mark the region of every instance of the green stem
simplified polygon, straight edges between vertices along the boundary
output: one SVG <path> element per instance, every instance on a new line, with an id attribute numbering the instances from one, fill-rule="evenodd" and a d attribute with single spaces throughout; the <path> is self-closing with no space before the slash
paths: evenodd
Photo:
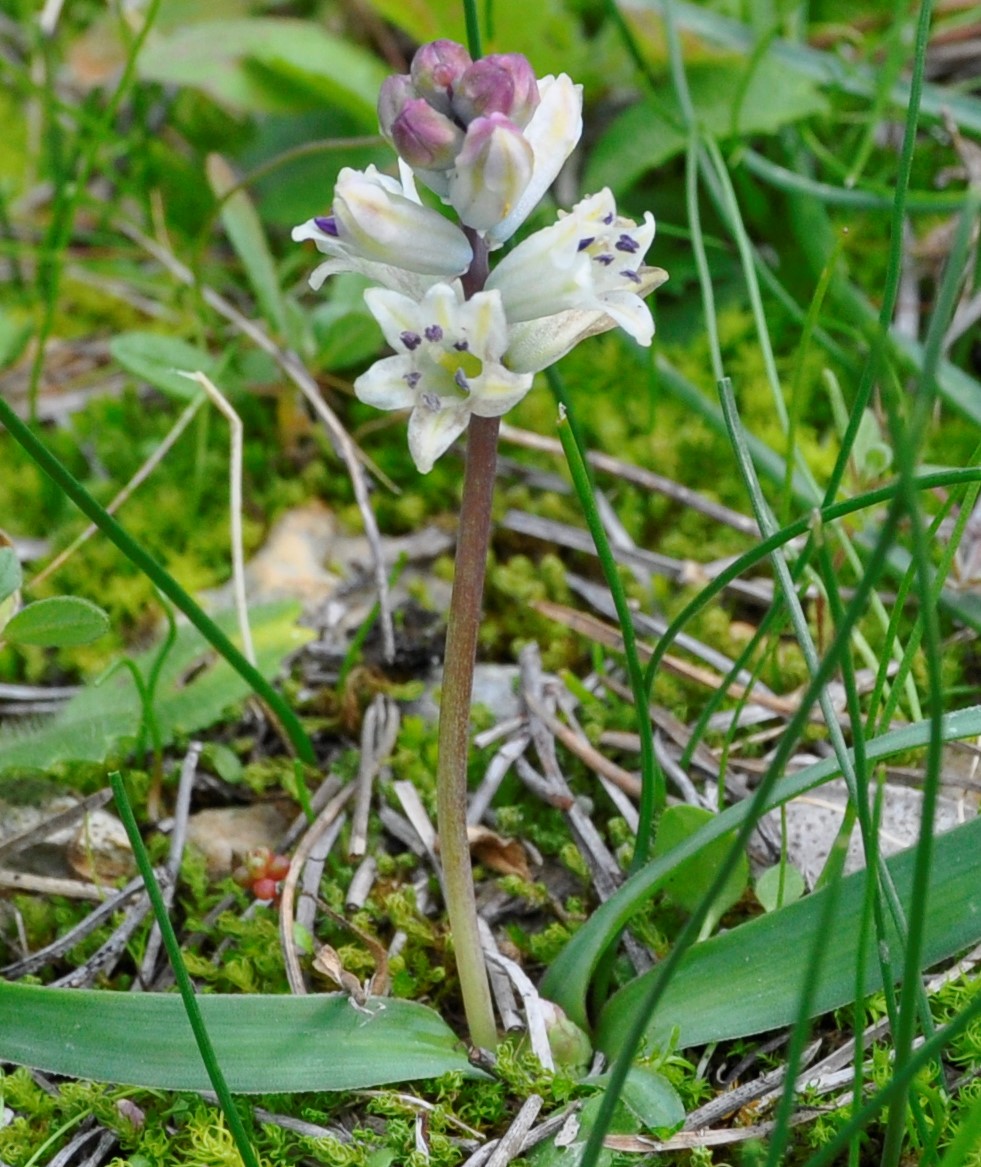
<path id="1" fill-rule="evenodd" d="M 467 829 L 467 781 L 471 699 L 490 530 L 500 419 L 472 416 L 469 426 L 467 456 L 460 513 L 455 572 L 448 619 L 439 720 L 437 777 L 437 814 L 445 899 L 467 1021 L 473 1043 L 481 1048 L 496 1049 L 497 1034 L 479 931 Z"/>
<path id="2" fill-rule="evenodd" d="M 179 944 L 168 914 L 167 908 L 145 846 L 120 773 L 116 771 L 108 776 L 117 807 L 150 901 L 156 922 L 176 980 L 186 1014 L 207 1072 L 245 1167 L 259 1167 L 257 1158 L 220 1067 L 197 1001 L 194 987 L 182 958 Z"/>
<path id="3" fill-rule="evenodd" d="M 66 467 L 46 447 L 0 395 L 0 422 L 33 460 L 124 555 L 150 578 L 157 587 L 188 619 L 266 704 L 285 732 L 300 758 L 312 764 L 315 760 L 313 747 L 299 720 L 284 699 L 162 566 L 140 546 L 108 512 L 98 504 Z"/>
<path id="4" fill-rule="evenodd" d="M 595 500 L 580 446 L 570 425 L 564 409 L 560 408 L 558 430 L 579 503 L 590 531 L 605 578 L 614 602 L 623 640 L 625 660 L 634 701 L 641 748 L 642 783 L 635 848 L 630 870 L 631 875 L 647 862 L 658 816 L 664 808 L 666 797 L 664 778 L 655 758 L 653 733 L 644 674 L 637 648 L 636 634 L 628 601 Z"/>

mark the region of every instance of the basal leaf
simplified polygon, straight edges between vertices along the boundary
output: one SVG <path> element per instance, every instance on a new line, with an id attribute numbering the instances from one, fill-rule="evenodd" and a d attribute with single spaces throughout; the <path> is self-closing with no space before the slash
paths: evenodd
<path id="1" fill-rule="evenodd" d="M 22 585 L 22 572 L 17 554 L 12 547 L 0 546 L 0 603 L 6 600 L 16 592 Z"/>
<path id="2" fill-rule="evenodd" d="M 454 1071 L 480 1076 L 470 1065 L 461 1042 L 434 1011 L 416 1002 L 394 999 L 371 999 L 365 1012 L 357 1011 L 346 994 L 284 995 L 203 995 L 198 998 L 203 1018 L 231 1091 L 238 1093 L 267 1093 L 357 1089 L 435 1076 Z M 211 1087 L 179 995 L 57 989 L 0 981 L 0 1060 L 79 1078 L 159 1089 L 207 1090 Z"/>
<path id="3" fill-rule="evenodd" d="M 855 998 L 857 958 L 867 874 L 864 870 L 844 879 L 837 889 L 828 888 L 693 947 L 685 955 L 665 991 L 646 1036 L 654 1046 L 672 1040 L 675 1032 L 681 1048 L 758 1033 L 794 1023 L 809 967 L 805 956 L 822 939 L 826 948 L 817 983 L 809 982 L 815 1016 L 851 1002 Z M 976 859 L 981 841 L 981 818 L 975 818 L 935 840 L 931 870 L 923 952 L 924 969 L 981 940 L 981 883 L 977 880 Z M 596 1046 L 612 1056 L 621 1046 L 659 969 L 636 978 L 612 997 L 600 1016 Z M 886 861 L 907 914 L 913 889 L 914 847 Z M 876 937 L 868 934 L 863 995 L 881 989 L 881 966 L 872 949 Z M 822 932 L 824 900 L 834 889 L 838 897 L 830 930 Z M 889 918 L 887 944 L 896 952 L 902 946 Z"/>
<path id="4" fill-rule="evenodd" d="M 4 630 L 4 637 L 13 644 L 66 647 L 89 643 L 105 633 L 109 626 L 109 617 L 101 607 L 83 597 L 55 596 L 28 604 L 9 620 Z"/>
<path id="5" fill-rule="evenodd" d="M 274 261 L 259 217 L 247 193 L 243 190 L 237 190 L 222 201 L 221 216 L 224 227 L 249 279 L 265 318 L 282 337 L 287 333 L 287 314 Z M 220 155 L 210 154 L 206 163 L 209 183 L 217 196 L 222 197 L 235 186 L 237 179 L 230 166 Z"/>
<path id="6" fill-rule="evenodd" d="M 663 858 L 654 860 L 624 883 L 613 896 L 599 907 L 573 937 L 547 971 L 541 986 L 542 995 L 554 1001 L 580 1026 L 588 1028 L 586 997 L 595 969 L 609 946 L 654 892 L 682 861 L 699 854 L 702 849 L 738 826 L 749 812 L 750 803 L 744 800 L 719 813 L 697 833 Z M 792 775 L 785 776 L 766 801 L 763 811 L 772 809 L 838 775 L 836 759 L 828 757 Z M 930 740 L 930 722 L 923 721 L 888 732 L 866 743 L 866 758 L 870 764 L 896 753 L 924 746 Z M 941 721 L 941 736 L 945 742 L 981 734 L 981 705 L 947 714 Z"/>
<path id="7" fill-rule="evenodd" d="M 110 343 L 110 354 L 123 369 L 172 397 L 182 400 L 190 400 L 202 392 L 197 383 L 180 373 L 201 371 L 214 381 L 218 376 L 221 363 L 205 351 L 177 338 L 151 332 L 135 331 L 116 336 Z"/>
<path id="8" fill-rule="evenodd" d="M 816 84 L 769 56 L 752 62 L 742 58 L 726 58 L 692 67 L 687 71 L 690 91 L 699 127 L 718 138 L 743 137 L 750 134 L 770 134 L 792 122 L 823 112 L 827 104 Z M 665 90 L 632 106 L 613 122 L 596 145 L 586 169 L 584 188 L 591 190 L 606 186 L 622 191 L 645 173 L 686 149 L 687 133 L 679 104 L 671 88 Z"/>
<path id="9" fill-rule="evenodd" d="M 0 728 L 0 771 L 21 768 L 48 769 L 65 761 L 104 761 L 111 752 L 139 735 L 142 710 L 135 684 L 128 670 L 118 669 L 102 685 L 90 685 L 73 697 L 58 715 L 27 730 L 8 724 Z M 197 630 L 183 625 L 161 669 L 154 709 L 159 730 L 165 744 L 175 736 L 191 734 L 217 721 L 251 692 L 245 681 L 213 651 Z M 259 672 L 271 679 L 285 658 L 313 634 L 297 626 L 298 606 L 288 602 L 254 607 L 249 616 Z M 236 639 L 237 621 L 234 613 L 225 612 L 215 620 L 232 639 Z M 134 659 L 145 679 L 158 650 L 152 649 Z"/>
<path id="10" fill-rule="evenodd" d="M 220 103 L 237 110 L 268 113 L 292 113 L 327 101 L 356 116 L 366 131 L 373 132 L 377 126 L 376 105 L 379 87 L 388 70 L 364 49 L 334 37 L 312 21 L 281 18 L 256 18 L 195 23 L 148 44 L 139 58 L 139 69 L 144 78 L 203 90 Z M 277 85 L 278 73 L 286 83 Z"/>

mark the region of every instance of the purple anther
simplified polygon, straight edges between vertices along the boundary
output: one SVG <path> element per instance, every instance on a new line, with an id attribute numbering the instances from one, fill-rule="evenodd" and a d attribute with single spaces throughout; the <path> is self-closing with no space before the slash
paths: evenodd
<path id="1" fill-rule="evenodd" d="M 595 241 L 595 236 L 591 237 L 586 237 L 580 240 L 577 247 L 577 251 L 581 252 L 589 248 Z"/>
<path id="2" fill-rule="evenodd" d="M 615 257 L 612 254 L 604 253 L 592 257 L 595 261 L 605 266 L 608 266 L 614 262 Z"/>
<path id="3" fill-rule="evenodd" d="M 620 235 L 615 245 L 616 250 L 633 254 L 639 250 L 639 243 L 629 235 L 624 233 Z"/>
<path id="4" fill-rule="evenodd" d="M 615 217 L 614 213 L 610 211 L 602 220 L 603 223 L 608 226 L 613 224 Z"/>
<path id="5" fill-rule="evenodd" d="M 435 343 L 440 342 L 443 338 L 443 329 L 437 323 L 426 327 L 424 331 L 425 340 Z"/>
<path id="6" fill-rule="evenodd" d="M 403 379 L 410 389 L 415 389 L 418 385 L 421 379 L 422 375 L 419 371 L 413 370 L 403 376 Z"/>
<path id="7" fill-rule="evenodd" d="M 404 345 L 410 352 L 415 350 L 422 343 L 422 339 L 417 333 L 407 330 L 400 333 L 400 339 Z"/>
<path id="8" fill-rule="evenodd" d="M 424 406 L 432 412 L 435 413 L 440 411 L 442 404 L 441 399 L 435 392 L 424 392 L 420 399 Z"/>
<path id="9" fill-rule="evenodd" d="M 465 339 L 453 342 L 453 347 L 456 351 L 463 352 L 469 351 L 469 342 Z"/>
<path id="10" fill-rule="evenodd" d="M 637 271 L 629 269 L 622 269 L 619 273 L 621 276 L 638 285 L 642 283 L 641 279 Z"/>
<path id="11" fill-rule="evenodd" d="M 467 378 L 462 369 L 457 369 L 457 370 L 454 376 L 454 381 L 461 390 L 465 392 L 470 392 L 470 386 Z"/>
<path id="12" fill-rule="evenodd" d="M 335 216 L 328 216 L 314 217 L 315 226 L 326 234 L 336 238 L 339 234 Z"/>

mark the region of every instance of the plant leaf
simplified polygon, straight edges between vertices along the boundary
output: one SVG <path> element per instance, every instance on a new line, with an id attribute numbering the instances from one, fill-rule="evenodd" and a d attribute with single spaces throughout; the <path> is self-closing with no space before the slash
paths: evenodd
<path id="1" fill-rule="evenodd" d="M 332 36 L 311 21 L 280 18 L 253 18 L 192 23 L 146 45 L 139 58 L 139 71 L 144 78 L 203 90 L 216 100 L 232 108 L 251 112 L 294 113 L 299 109 L 332 104 L 354 116 L 368 133 L 377 129 L 376 97 L 388 70 L 366 51 Z"/>
<path id="2" fill-rule="evenodd" d="M 688 71 L 689 88 L 698 124 L 707 132 L 721 139 L 757 134 L 773 134 L 783 126 L 823 112 L 827 104 L 816 84 L 770 56 L 748 62 L 741 58 L 728 58 L 691 67 Z M 685 150 L 688 139 L 680 107 L 673 91 L 644 99 L 616 118 L 592 151 L 584 179 L 584 188 L 591 190 L 607 186 L 619 191 L 631 185 L 645 173 Z M 773 101 L 774 93 L 780 93 L 780 101 Z"/>
<path id="3" fill-rule="evenodd" d="M 800 899 L 806 890 L 803 876 L 796 866 L 790 863 L 774 865 L 765 869 L 756 880 L 754 891 L 759 902 L 766 912 L 771 912 L 785 905 Z M 781 878 L 783 884 L 781 896 Z"/>
<path id="4" fill-rule="evenodd" d="M 131 374 L 146 381 L 169 396 L 184 401 L 191 400 L 201 392 L 200 386 L 177 370 L 192 372 L 201 371 L 214 381 L 219 376 L 220 362 L 205 351 L 176 338 L 150 332 L 135 331 L 119 335 L 110 342 L 110 354 L 122 368 Z"/>
<path id="5" fill-rule="evenodd" d="M 823 902 L 832 889 L 825 889 L 693 947 L 680 962 L 646 1035 L 654 1046 L 676 1038 L 679 1048 L 754 1034 L 794 1023 L 808 967 L 801 955 L 813 949 L 822 920 Z M 981 885 L 977 879 L 976 858 L 981 841 L 981 816 L 935 839 L 922 961 L 924 969 L 981 940 Z M 827 957 L 822 963 L 818 983 L 808 986 L 813 994 L 812 1017 L 848 1003 L 855 999 L 855 972 L 867 876 L 866 870 L 841 880 L 832 928 L 826 933 Z M 601 1015 L 595 1044 L 610 1056 L 621 1046 L 658 969 L 633 980 L 611 998 Z M 906 912 L 912 895 L 916 847 L 886 861 Z M 871 950 L 876 938 L 870 935 L 863 995 L 881 989 L 881 967 Z M 899 951 L 899 938 L 888 919 L 886 943 Z"/>
<path id="6" fill-rule="evenodd" d="M 96 604 L 82 597 L 55 596 L 28 604 L 9 620 L 4 630 L 4 636 L 9 642 L 25 645 L 65 647 L 89 643 L 105 633 L 109 626 L 109 615 Z"/>
<path id="7" fill-rule="evenodd" d="M 0 727 L 0 772 L 20 768 L 48 769 L 59 763 L 69 761 L 104 761 L 111 751 L 139 734 L 143 708 L 129 670 L 118 670 L 102 684 L 86 686 L 57 716 L 27 731 L 9 725 Z M 165 745 L 176 735 L 193 733 L 215 722 L 251 692 L 245 681 L 223 660 L 217 656 L 198 631 L 184 624 L 162 667 L 154 707 L 161 738 Z M 301 646 L 313 633 L 296 625 L 300 607 L 293 602 L 257 606 L 249 612 L 258 670 L 268 677 L 274 676 L 286 656 Z M 237 616 L 231 611 L 216 616 L 216 623 L 235 640 L 237 636 Z M 158 651 L 154 648 L 134 659 L 138 669 L 146 678 Z"/>
<path id="8" fill-rule="evenodd" d="M 22 570 L 16 553 L 12 547 L 0 546 L 0 604 L 14 594 L 22 585 Z"/>
<path id="9" fill-rule="evenodd" d="M 456 1072 L 480 1076 L 470 1065 L 457 1037 L 434 1011 L 418 1003 L 399 999 L 369 1000 L 370 1015 L 356 1010 L 345 994 L 285 995 L 201 995 L 199 1001 L 206 1027 L 231 1090 L 240 1094 L 356 1089 Z M 0 981 L 0 1060 L 79 1078 L 159 1089 L 210 1090 L 211 1086 L 179 997 L 175 994 L 135 994 L 94 990 L 68 990 Z"/>
<path id="10" fill-rule="evenodd" d="M 221 209 L 221 218 L 229 238 L 246 272 L 264 316 L 281 337 L 287 334 L 287 315 L 276 269 L 259 216 L 246 192 L 240 189 L 223 201 Z M 220 155 L 211 153 L 206 160 L 207 176 L 212 189 L 219 198 L 236 185 L 237 179 L 230 166 Z"/>
<path id="11" fill-rule="evenodd" d="M 605 951 L 668 875 L 684 860 L 699 853 L 707 845 L 739 825 L 749 812 L 750 803 L 744 800 L 719 813 L 697 833 L 664 858 L 654 860 L 626 881 L 613 896 L 599 907 L 573 937 L 547 971 L 541 986 L 542 995 L 560 1005 L 569 1017 L 584 1029 L 589 1029 L 585 1002 L 592 976 Z M 836 759 L 828 757 L 792 775 L 785 776 L 767 800 L 763 810 L 770 810 L 838 775 Z M 866 759 L 871 763 L 896 753 L 926 745 L 932 728 L 928 721 L 921 721 L 889 732 L 867 742 Z M 945 742 L 981 734 L 981 706 L 973 706 L 944 716 L 941 721 L 941 736 Z"/>
<path id="12" fill-rule="evenodd" d="M 688 912 L 693 912 L 711 885 L 728 855 L 734 837 L 731 831 L 702 849 L 698 857 L 682 861 L 663 882 L 660 887 L 670 899 Z M 714 817 L 713 813 L 701 807 L 678 805 L 666 809 L 661 817 L 652 854 L 653 858 L 667 856 L 671 850 L 680 845 Z M 725 911 L 739 900 L 748 884 L 749 866 L 746 856 L 742 855 L 719 894 L 706 921 L 706 929 L 711 932 Z"/>

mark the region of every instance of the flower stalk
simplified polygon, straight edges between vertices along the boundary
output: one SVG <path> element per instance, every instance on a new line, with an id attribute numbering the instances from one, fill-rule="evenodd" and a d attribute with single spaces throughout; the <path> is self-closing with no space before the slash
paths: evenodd
<path id="1" fill-rule="evenodd" d="M 407 411 L 409 448 L 419 472 L 426 473 L 459 436 L 468 435 L 454 582 L 448 618 L 438 740 L 437 807 L 446 904 L 471 1040 L 478 1047 L 494 1050 L 497 1036 L 479 931 L 467 832 L 468 763 L 470 710 L 488 549 L 500 418 L 532 389 L 533 378 L 585 338 L 620 326 L 641 345 L 649 345 L 655 328 L 644 299 L 667 275 L 643 261 L 655 233 L 651 214 L 639 224 L 620 215 L 610 190 L 587 197 L 554 224 L 528 237 L 492 268 L 488 256 L 509 241 L 549 188 L 580 138 L 583 90 L 565 75 L 536 78 L 528 60 L 515 53 L 480 58 L 475 35 L 470 51 L 444 39 L 420 47 L 407 74 L 386 79 L 378 103 L 380 130 L 399 155 L 399 177 L 344 169 L 337 180 L 332 210 L 293 229 L 295 241 L 311 240 L 326 257 L 309 279 L 314 289 L 335 272 L 358 272 L 374 282 L 363 294 L 392 351 L 354 381 L 359 399 L 380 409 Z M 415 181 L 425 184 L 452 213 L 446 216 L 421 202 Z"/>
<path id="2" fill-rule="evenodd" d="M 471 1039 L 476 1046 L 494 1050 L 498 1040 L 479 932 L 467 829 L 468 763 L 472 690 L 489 542 L 500 418 L 473 417 L 469 425 L 466 464 L 459 522 L 455 572 L 447 628 L 438 736 L 437 791 L 437 816 L 445 896 L 455 956 Z"/>

